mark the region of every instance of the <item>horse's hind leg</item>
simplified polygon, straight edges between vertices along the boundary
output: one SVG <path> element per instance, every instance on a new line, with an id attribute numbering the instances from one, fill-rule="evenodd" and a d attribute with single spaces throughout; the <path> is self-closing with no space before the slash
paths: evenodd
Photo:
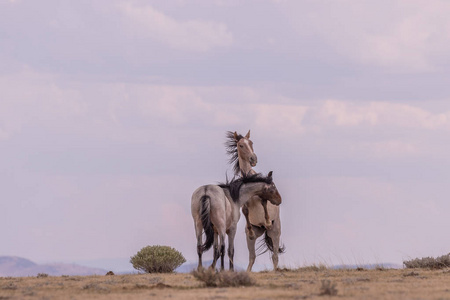
<path id="1" fill-rule="evenodd" d="M 230 271 L 234 271 L 234 244 L 231 248 L 229 245 L 228 249 L 229 263 L 229 269 Z"/>
<path id="2" fill-rule="evenodd" d="M 275 230 L 271 230 L 267 231 L 267 235 L 272 239 L 273 245 L 273 249 L 272 260 L 274 268 L 274 270 L 275 272 L 278 268 L 278 261 L 279 263 L 278 255 L 280 247 L 280 234 L 281 234 L 279 230 L 273 229 Z"/>
<path id="3" fill-rule="evenodd" d="M 225 234 L 221 234 L 219 238 L 220 238 L 220 248 L 221 264 L 221 271 L 225 270 L 224 269 L 224 263 L 225 247 Z"/>
<path id="4" fill-rule="evenodd" d="M 236 228 L 232 229 L 230 229 L 228 233 L 228 249 L 229 265 L 229 269 L 230 271 L 234 271 L 234 240 L 236 232 Z"/>
<path id="5" fill-rule="evenodd" d="M 251 272 L 253 266 L 256 258 L 256 252 L 255 248 L 256 238 L 260 236 L 264 233 L 264 230 L 263 230 L 259 228 L 257 230 L 256 228 L 256 233 L 255 238 L 251 239 L 249 236 L 247 228 L 246 231 L 246 235 L 247 245 L 249 253 L 249 263 L 247 268 L 247 272 Z"/>
<path id="6" fill-rule="evenodd" d="M 219 242 L 218 235 L 216 232 L 214 235 L 213 252 L 214 250 L 213 257 L 213 261 L 210 267 L 211 269 L 215 270 L 215 267 L 218 259 L 220 255 L 219 252 Z"/>
<path id="7" fill-rule="evenodd" d="M 242 207 L 242 211 L 246 221 L 246 226 L 247 236 L 252 240 L 254 240 L 256 237 L 254 232 L 252 228 L 252 226 L 249 220 L 249 210 L 247 205 L 246 204 Z"/>
<path id="8" fill-rule="evenodd" d="M 197 245 L 198 263 L 198 267 L 197 269 L 199 270 L 203 268 L 202 263 L 202 252 L 203 254 L 202 245 L 202 227 L 201 222 L 196 222 L 195 227 L 196 234 L 197 240 Z"/>

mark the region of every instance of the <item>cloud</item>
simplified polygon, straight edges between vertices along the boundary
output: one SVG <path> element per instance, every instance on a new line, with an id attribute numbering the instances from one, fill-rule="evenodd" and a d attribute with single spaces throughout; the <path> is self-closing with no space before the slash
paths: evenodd
<path id="1" fill-rule="evenodd" d="M 374 126 L 394 126 L 400 128 L 410 128 L 434 130 L 441 129 L 450 130 L 450 111 L 439 113 L 432 113 L 424 109 L 412 105 L 383 102 L 378 102 L 374 101 L 367 104 L 348 101 L 344 101 L 328 100 L 323 104 L 318 113 L 319 118 L 332 121 L 334 125 L 341 126 L 359 126 L 363 125 Z"/>
<path id="2" fill-rule="evenodd" d="M 202 129 L 209 128 L 218 132 L 229 130 L 244 131 L 250 129 L 254 132 L 269 134 L 282 140 L 286 138 L 297 146 L 300 140 L 314 144 L 319 136 L 328 137 L 323 141 L 344 152 L 357 153 L 377 157 L 406 155 L 419 155 L 428 151 L 423 143 L 419 143 L 420 135 L 433 131 L 437 134 L 450 130 L 450 111 L 434 112 L 414 105 L 374 101 L 368 103 L 344 100 L 304 101 L 288 98 L 249 87 L 231 87 L 223 86 L 211 87 L 163 85 L 147 83 L 81 83 L 61 85 L 57 76 L 36 73 L 28 69 L 14 75 L 1 77 L 0 84 L 5 99 L 0 105 L 0 140 L 6 140 L 19 133 L 24 137 L 31 134 L 30 128 L 39 128 L 46 131 L 49 139 L 53 135 L 56 140 L 51 143 L 64 145 L 61 136 L 73 135 L 87 141 L 92 138 L 105 143 L 115 142 L 141 145 L 148 144 L 174 152 L 183 151 L 195 152 L 198 146 L 189 142 L 191 138 L 190 133 Z M 352 137 L 359 137 L 355 140 L 348 139 L 350 132 Z M 204 135 L 214 135 L 209 131 L 204 131 Z M 26 82 L 27 89 L 19 88 Z M 37 138 L 35 131 L 32 138 Z M 22 133 L 24 126 L 27 132 Z M 367 137 L 369 131 L 372 137 Z"/>
<path id="3" fill-rule="evenodd" d="M 265 132 L 273 132 L 294 135 L 303 133 L 305 129 L 302 123 L 305 116 L 308 110 L 308 107 L 301 105 L 287 105 L 265 104 L 258 104 L 260 105 L 255 105 L 256 109 L 255 127 Z"/>
<path id="4" fill-rule="evenodd" d="M 345 1 L 332 2 L 320 1 L 305 5 L 304 3 L 286 2 L 281 3 L 297 31 L 303 36 L 314 36 L 322 39 L 337 52 L 351 60 L 365 65 L 382 67 L 394 72 L 428 72 L 440 69 L 441 64 L 448 55 L 450 48 L 450 21 L 447 16 L 450 12 L 450 5 L 447 1 L 439 0 L 428 1 L 425 6 L 423 1 L 407 1 L 403 0 L 389 1 Z M 303 11 L 300 16 L 299 11 Z"/>
<path id="5" fill-rule="evenodd" d="M 446 1 L 429 1 L 425 7 L 422 1 L 396 1 L 403 11 L 398 16 L 390 29 L 374 34 L 366 33 L 361 45 L 361 59 L 367 63 L 374 63 L 387 67 L 392 66 L 396 66 L 413 71 L 431 71 L 439 67 L 436 63 L 436 55 L 449 50 L 450 35 L 450 22 L 447 17 L 450 12 L 450 6 Z"/>
<path id="6" fill-rule="evenodd" d="M 341 101 L 337 101 L 329 100 L 331 101 L 326 101 L 320 110 L 319 115 L 325 119 L 332 118 L 335 124 L 339 126 L 351 126 L 358 125 L 363 122 L 371 124 L 375 124 L 377 121 L 377 113 L 368 109 L 362 108 L 355 105 L 352 105 L 347 102 Z"/>
<path id="7" fill-rule="evenodd" d="M 391 140 L 387 139 L 389 140 L 366 142 L 355 142 L 352 147 L 352 153 L 365 153 L 369 156 L 378 158 L 399 157 L 411 156 L 418 155 L 424 150 L 418 142 L 414 141 Z"/>
<path id="8" fill-rule="evenodd" d="M 426 108 L 411 104 L 402 104 L 379 101 L 363 102 L 344 100 L 327 100 L 309 108 L 309 113 L 306 117 L 310 122 L 305 125 L 307 138 L 316 141 L 319 136 L 327 137 L 323 140 L 343 156 L 350 155 L 356 158 L 373 159 L 387 159 L 398 158 L 405 159 L 409 157 L 424 158 L 430 155 L 442 157 L 449 147 L 438 137 L 447 134 L 450 130 L 450 111 L 431 111 Z"/>
<path id="9" fill-rule="evenodd" d="M 87 103 L 82 99 L 77 91 L 70 88 L 62 88 L 57 85 L 54 76 L 46 74 L 40 74 L 26 68 L 20 72 L 7 76 L 0 77 L 0 88 L 2 91 L 2 100 L 0 105 L 0 138 L 8 138 L 15 134 L 19 133 L 24 126 L 38 126 L 47 123 L 56 123 L 61 122 L 60 125 L 69 121 L 74 117 L 82 115 L 87 111 Z"/>
<path id="10" fill-rule="evenodd" d="M 30 138 L 37 138 L 35 128 L 47 133 L 47 138 L 58 138 L 57 143 L 63 143 L 60 136 L 67 138 L 71 135 L 87 140 L 94 138 L 99 142 L 122 142 L 142 144 L 149 143 L 172 149 L 190 148 L 186 131 L 209 128 L 222 132 L 226 130 L 246 130 L 251 129 L 279 135 L 294 134 L 301 134 L 304 129 L 302 123 L 308 107 L 292 103 L 280 104 L 269 104 L 271 96 L 249 87 L 200 87 L 163 85 L 147 83 L 104 83 L 74 82 L 63 84 L 57 75 L 43 74 L 26 69 L 13 75 L 0 77 L 0 86 L 4 97 L 0 105 L 0 139 L 5 140 L 17 135 Z M 21 88 L 26 83 L 27 89 Z"/>
<path id="11" fill-rule="evenodd" d="M 123 13 L 134 23 L 133 30 L 141 36 L 157 40 L 175 49 L 204 52 L 216 47 L 229 47 L 233 42 L 233 36 L 224 23 L 202 21 L 196 20 L 180 21 L 168 16 L 149 5 L 143 7 L 139 7 L 129 2 L 123 2 L 118 6 Z"/>

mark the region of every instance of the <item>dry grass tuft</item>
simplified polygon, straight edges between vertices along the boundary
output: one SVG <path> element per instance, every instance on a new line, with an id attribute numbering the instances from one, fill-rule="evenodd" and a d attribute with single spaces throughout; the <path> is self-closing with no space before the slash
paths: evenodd
<path id="1" fill-rule="evenodd" d="M 420 274 L 416 272 L 412 271 L 412 272 L 404 274 L 402 275 L 405 277 L 411 277 L 409 276 L 414 277 L 419 276 Z"/>
<path id="2" fill-rule="evenodd" d="M 247 272 L 237 272 L 227 271 L 217 272 L 211 269 L 197 271 L 196 270 L 191 273 L 196 279 L 205 283 L 207 287 L 229 287 L 250 286 L 254 285 L 255 281 L 251 278 Z"/>
<path id="3" fill-rule="evenodd" d="M 380 271 L 387 271 L 388 269 L 382 265 L 376 265 L 375 270 Z"/>
<path id="4" fill-rule="evenodd" d="M 82 290 L 88 290 L 96 292 L 102 292 L 106 293 L 110 291 L 110 289 L 99 284 L 95 283 L 91 282 L 93 283 L 89 283 L 83 286 L 82 285 Z"/>
<path id="5" fill-rule="evenodd" d="M 281 268 L 277 268 L 276 271 L 277 272 L 298 272 L 299 270 L 300 269 L 296 269 L 285 267 Z M 268 270 L 264 272 L 268 273 L 272 272 Z"/>
<path id="6" fill-rule="evenodd" d="M 5 290 L 16 290 L 17 288 L 17 287 L 14 283 L 10 283 L 8 284 L 1 287 L 1 288 Z"/>
<path id="7" fill-rule="evenodd" d="M 327 266 L 323 264 L 316 265 L 314 264 L 315 265 L 301 267 L 297 270 L 299 271 L 303 271 L 307 272 L 309 271 L 313 271 L 317 272 L 324 271 L 328 270 Z"/>
<path id="8" fill-rule="evenodd" d="M 325 295 L 333 296 L 337 295 L 338 291 L 336 288 L 336 284 L 331 282 L 330 280 L 323 280 L 321 281 L 320 294 L 318 294 L 322 296 Z"/>
<path id="9" fill-rule="evenodd" d="M 425 257 L 420 259 L 418 258 L 412 260 L 406 261 L 403 262 L 406 268 L 416 268 L 437 269 L 442 269 L 450 267 L 450 252 L 449 254 L 441 256 L 436 258 L 430 257 Z"/>

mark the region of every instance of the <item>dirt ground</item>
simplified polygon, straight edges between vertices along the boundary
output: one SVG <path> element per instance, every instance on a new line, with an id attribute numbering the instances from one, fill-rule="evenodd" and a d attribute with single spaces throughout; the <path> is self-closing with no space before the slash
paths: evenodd
<path id="1" fill-rule="evenodd" d="M 206 287 L 190 274 L 154 274 L 99 276 L 81 276 L 0 278 L 0 300 L 11 299 L 325 299 L 329 298 L 344 299 L 450 299 L 450 270 L 415 270 L 409 269 L 393 270 L 315 270 L 311 268 L 304 268 L 295 271 L 289 270 L 270 272 L 250 273 L 256 284 L 250 287 L 214 288 Z"/>

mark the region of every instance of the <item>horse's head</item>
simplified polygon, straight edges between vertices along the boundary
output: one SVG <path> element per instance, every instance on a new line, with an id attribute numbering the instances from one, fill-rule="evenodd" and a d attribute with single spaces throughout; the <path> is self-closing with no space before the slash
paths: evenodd
<path id="1" fill-rule="evenodd" d="M 234 132 L 234 138 L 236 142 L 238 155 L 240 159 L 246 162 L 249 162 L 252 167 L 256 166 L 257 162 L 257 157 L 253 149 L 253 143 L 250 139 L 250 129 L 245 137 L 243 137 L 237 134 L 237 132 Z"/>
<path id="2" fill-rule="evenodd" d="M 274 182 L 273 181 L 269 184 L 266 184 L 260 196 L 261 198 L 262 199 L 270 202 L 275 205 L 279 205 L 282 203 L 282 199 L 276 187 Z M 272 178 L 272 171 L 271 170 L 268 174 L 268 178 Z"/>

